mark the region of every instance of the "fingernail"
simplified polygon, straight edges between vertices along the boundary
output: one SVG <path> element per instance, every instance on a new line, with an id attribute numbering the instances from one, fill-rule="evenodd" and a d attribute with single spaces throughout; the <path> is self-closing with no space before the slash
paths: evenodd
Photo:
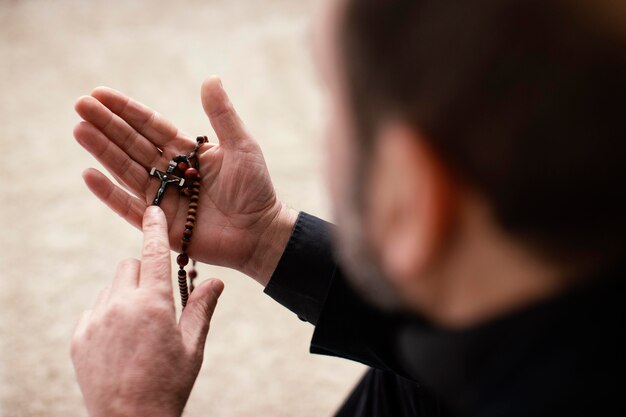
<path id="1" fill-rule="evenodd" d="M 146 210 L 144 214 L 144 217 L 153 218 L 159 216 L 162 211 L 159 206 L 154 205 L 150 205 Z"/>
<path id="2" fill-rule="evenodd" d="M 211 289 L 216 297 L 220 296 L 224 289 L 224 285 L 221 281 L 216 279 L 212 279 L 210 283 L 210 285 Z"/>
<path id="3" fill-rule="evenodd" d="M 219 86 L 223 88 L 223 84 L 222 83 L 221 77 L 216 74 L 212 74 L 214 75 L 210 76 L 217 80 Z"/>

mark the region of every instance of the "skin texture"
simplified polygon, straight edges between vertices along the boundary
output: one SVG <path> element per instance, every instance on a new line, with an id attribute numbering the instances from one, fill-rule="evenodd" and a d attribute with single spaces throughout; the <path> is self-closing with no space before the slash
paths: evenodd
<path id="1" fill-rule="evenodd" d="M 283 250 L 273 248 L 273 244 L 284 247 L 288 239 L 296 214 L 284 206 L 277 198 L 260 148 L 246 130 L 217 77 L 209 77 L 201 89 L 202 104 L 219 140 L 219 144 L 205 144 L 200 154 L 201 185 L 198 217 L 193 241 L 189 249 L 190 256 L 199 261 L 229 267 L 244 272 L 265 286 Z M 193 148 L 195 141 L 181 132 L 169 121 L 153 110 L 110 88 L 98 87 L 88 96 L 80 97 L 75 106 L 76 111 L 83 120 L 74 129 L 75 139 L 109 171 L 122 187 L 115 185 L 96 169 L 89 169 L 82 175 L 89 189 L 109 207 L 135 227 L 140 228 L 143 213 L 156 194 L 160 182 L 147 175 L 151 167 L 165 169 L 170 159 L 178 154 L 189 153 Z M 180 232 L 184 225 L 188 201 L 169 188 L 161 204 L 168 219 L 171 249 L 180 250 Z"/>
<path id="2" fill-rule="evenodd" d="M 119 264 L 112 284 L 101 292 L 93 309 L 84 313 L 76 329 L 71 346 L 72 358 L 87 409 L 92 417 L 143 416 L 176 416 L 181 414 L 201 366 L 205 342 L 214 308 L 223 289 L 222 281 L 208 280 L 194 290 L 178 324 L 172 290 L 170 261 L 166 217 L 159 207 L 149 207 L 143 219 L 144 242 L 141 261 L 134 259 L 125 260 Z"/>
<path id="3" fill-rule="evenodd" d="M 177 250 L 188 203 L 172 191 L 167 192 L 162 202 L 162 209 L 149 206 L 158 187 L 158 181 L 149 179 L 148 171 L 151 166 L 164 167 L 174 155 L 190 152 L 195 143 L 156 112 L 112 89 L 101 87 L 76 102 L 76 111 L 83 119 L 74 130 L 75 139 L 114 176 L 119 185 L 114 184 L 96 169 L 89 169 L 84 174 L 84 180 L 91 191 L 115 212 L 137 228 L 143 228 L 145 237 L 142 261 L 126 260 L 121 263 L 111 286 L 102 291 L 94 308 L 84 313 L 76 329 L 71 348 L 72 358 L 90 416 L 177 416 L 181 414 L 202 364 L 204 345 L 212 313 L 224 284 L 214 279 L 196 287 L 180 320 L 176 322 L 171 280 L 170 248 Z M 297 213 L 286 208 L 277 199 L 259 146 L 248 134 L 229 101 L 219 79 L 211 76 L 202 86 L 203 106 L 220 141 L 219 145 L 205 145 L 200 157 L 202 180 L 199 212 L 190 254 L 199 261 L 236 268 L 266 285 L 288 241 Z"/>
<path id="4" fill-rule="evenodd" d="M 554 295 L 568 286 L 566 270 L 533 257 L 522 245 L 503 233 L 492 217 L 486 200 L 448 172 L 446 165 L 429 147 L 418 129 L 392 118 L 381 120 L 372 152 L 364 162 L 355 136 L 336 39 L 343 1 L 323 1 L 316 20 L 315 55 L 325 85 L 326 103 L 331 115 L 327 128 L 327 182 L 339 230 L 339 246 L 343 264 L 358 289 L 381 307 L 418 312 L 444 327 L 467 327 Z M 210 317 L 222 284 L 203 284 L 195 291 L 179 325 L 175 322 L 170 279 L 169 248 L 177 250 L 188 203 L 170 190 L 161 204 L 172 232 L 168 234 L 164 216 L 159 210 L 149 210 L 143 222 L 146 241 L 143 260 L 122 263 L 110 290 L 105 290 L 94 309 L 84 314 L 71 347 L 77 374 L 91 416 L 180 415 L 202 362 L 202 350 Z M 218 137 L 219 145 L 206 146 L 201 154 L 201 188 L 198 219 L 189 255 L 200 261 L 235 268 L 266 285 L 288 241 L 296 216 L 277 199 L 260 148 L 243 126 L 218 79 L 212 76 L 202 86 L 202 105 Z M 98 87 L 90 96 L 79 98 L 75 109 L 84 120 L 75 129 L 76 140 L 118 180 L 118 187 L 95 169 L 84 172 L 85 183 L 96 196 L 135 227 L 139 227 L 148 203 L 153 199 L 159 183 L 147 176 L 152 165 L 162 168 L 178 153 L 188 153 L 194 142 L 156 112 L 114 90 Z M 365 166 L 366 175 L 357 175 L 359 166 Z M 356 201 L 356 190 L 362 190 L 362 201 Z"/>

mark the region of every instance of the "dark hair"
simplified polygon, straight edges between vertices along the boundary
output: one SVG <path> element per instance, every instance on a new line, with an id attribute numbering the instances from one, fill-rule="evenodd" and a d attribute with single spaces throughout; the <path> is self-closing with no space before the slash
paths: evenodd
<path id="1" fill-rule="evenodd" d="M 509 232 L 565 254 L 571 251 L 590 253 L 623 250 L 626 233 L 626 157 L 625 153 L 626 63 L 626 21 L 620 15 L 594 9 L 594 4 L 609 3 L 599 0 L 348 0 L 339 41 L 356 125 L 364 150 L 370 145 L 378 123 L 387 116 L 401 117 L 421 132 L 452 172 L 476 189 L 488 200 L 500 224 Z"/>

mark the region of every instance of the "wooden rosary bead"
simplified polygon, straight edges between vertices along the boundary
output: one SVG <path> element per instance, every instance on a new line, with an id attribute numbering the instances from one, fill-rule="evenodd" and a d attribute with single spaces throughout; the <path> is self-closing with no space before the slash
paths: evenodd
<path id="1" fill-rule="evenodd" d="M 199 196 L 197 195 L 193 195 L 192 193 L 192 196 L 190 198 L 191 204 L 196 203 L 198 202 L 199 198 Z"/>
<path id="2" fill-rule="evenodd" d="M 191 279 L 195 279 L 197 277 L 197 273 L 195 269 L 193 269 L 189 271 L 189 276 Z"/>
<path id="3" fill-rule="evenodd" d="M 196 220 L 196 216 L 194 215 L 190 215 L 188 214 L 186 218 L 186 221 L 189 222 L 195 222 Z"/>
<path id="4" fill-rule="evenodd" d="M 178 170 L 180 170 L 182 172 L 187 172 L 185 171 L 189 168 L 189 164 L 185 162 L 179 162 L 177 166 Z"/>
<path id="5" fill-rule="evenodd" d="M 197 201 L 195 202 L 191 202 L 189 206 L 189 207 L 195 209 L 196 211 L 198 207 L 198 203 Z"/>
<path id="6" fill-rule="evenodd" d="M 190 208 L 187 213 L 188 213 L 188 216 L 194 216 L 194 218 L 197 213 L 197 209 L 192 209 Z"/>
<path id="7" fill-rule="evenodd" d="M 185 229 L 189 229 L 190 230 L 194 228 L 195 223 L 190 221 L 185 223 Z"/>
<path id="8" fill-rule="evenodd" d="M 186 266 L 189 262 L 189 256 L 186 254 L 182 253 L 177 256 L 177 264 L 182 267 Z"/>
<path id="9" fill-rule="evenodd" d="M 185 178 L 188 179 L 193 179 L 191 180 L 198 178 L 198 170 L 194 168 L 188 168 L 184 171 L 185 173 Z"/>
<path id="10" fill-rule="evenodd" d="M 185 229 L 183 232 L 183 237 L 188 237 L 186 238 L 190 239 L 193 233 L 193 231 L 188 229 Z"/>

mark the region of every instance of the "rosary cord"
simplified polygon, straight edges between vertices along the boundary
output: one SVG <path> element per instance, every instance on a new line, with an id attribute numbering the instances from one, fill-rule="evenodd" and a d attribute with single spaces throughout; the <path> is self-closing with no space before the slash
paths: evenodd
<path id="1" fill-rule="evenodd" d="M 194 288 L 194 280 L 197 275 L 195 268 L 196 261 L 192 261 L 192 268 L 189 273 L 190 282 L 188 286 L 187 273 L 185 269 L 190 259 L 187 253 L 188 246 L 191 242 L 196 221 L 200 189 L 199 170 L 199 160 L 198 153 L 201 146 L 208 141 L 207 136 L 199 136 L 194 151 L 187 156 L 188 167 L 185 171 L 185 179 L 192 182 L 187 190 L 190 196 L 190 200 L 181 245 L 181 252 L 176 259 L 179 266 L 178 275 L 178 281 L 182 307 L 185 308 L 189 295 Z"/>

